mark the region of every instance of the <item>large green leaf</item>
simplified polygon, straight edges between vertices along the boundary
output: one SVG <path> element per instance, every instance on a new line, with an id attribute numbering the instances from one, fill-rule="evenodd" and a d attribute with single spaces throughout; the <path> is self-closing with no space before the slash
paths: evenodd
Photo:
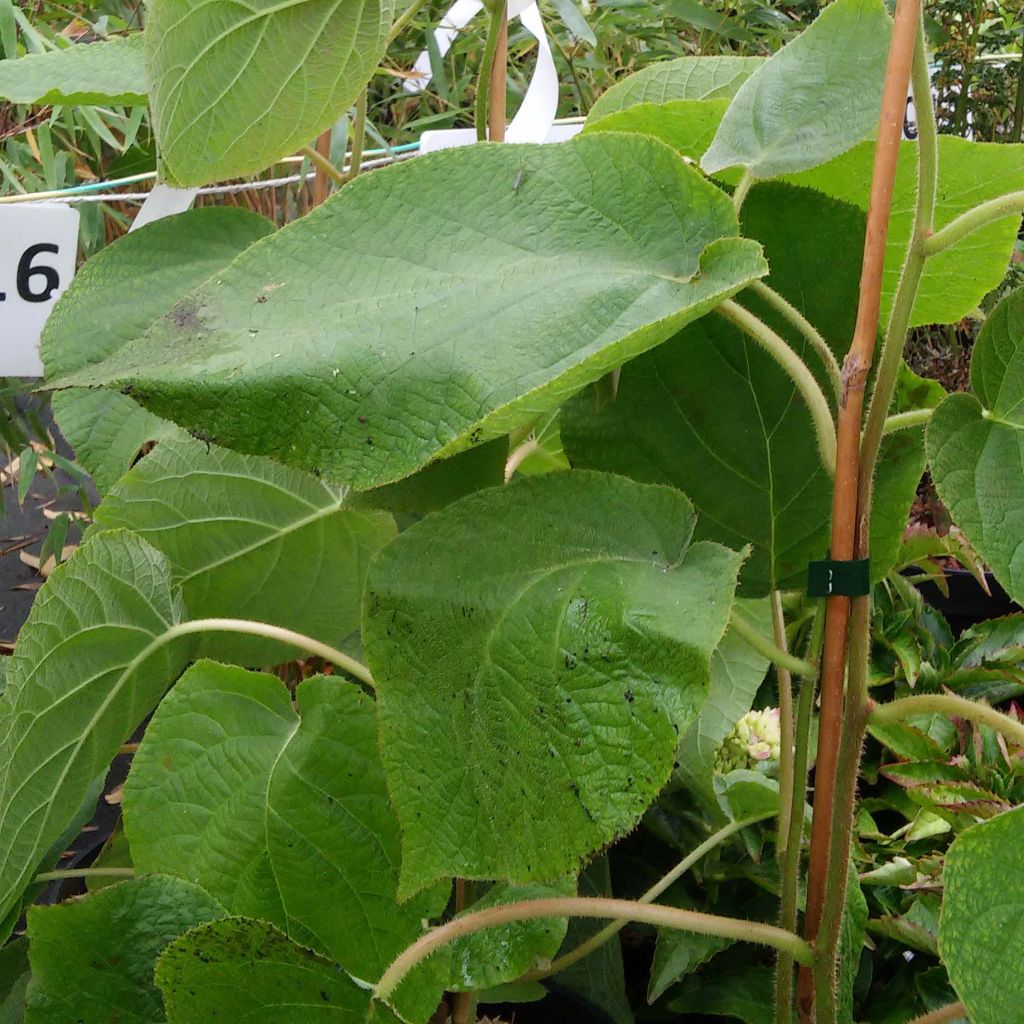
<path id="1" fill-rule="evenodd" d="M 730 628 L 711 657 L 709 697 L 696 720 L 682 736 L 677 756 L 676 778 L 703 801 L 705 807 L 717 816 L 718 802 L 713 785 L 715 754 L 721 742 L 742 716 L 748 712 L 768 669 L 769 661 Z M 770 607 L 766 599 L 750 600 L 738 599 L 737 609 L 743 617 L 765 635 L 770 635 L 772 628 Z"/>
<path id="2" fill-rule="evenodd" d="M 980 331 L 972 355 L 971 382 L 974 395 L 954 394 L 947 397 L 934 414 L 927 433 L 929 462 L 935 486 L 954 520 L 1015 601 L 1024 600 L 1024 549 L 1020 542 L 1024 527 L 1024 289 L 1012 293 L 997 306 Z"/>
<path id="3" fill-rule="evenodd" d="M 120 531 L 95 539 L 54 571 L 36 600 L 10 661 L 8 684 L 0 700 L 0 915 L 15 906 L 42 856 L 80 810 L 96 779 L 184 666 L 189 651 L 179 643 L 161 644 L 162 636 L 185 615 L 182 603 L 171 585 L 170 570 L 162 555 L 141 539 Z"/>
<path id="4" fill-rule="evenodd" d="M 588 116 L 589 123 L 637 104 L 648 103 L 661 104 L 676 100 L 729 100 L 752 73 L 765 62 L 762 57 L 710 56 L 706 57 L 684 57 L 653 64 L 619 82 L 597 99 Z"/>
<path id="5" fill-rule="evenodd" d="M 877 126 L 892 25 L 882 0 L 836 0 L 802 33 L 756 70 L 740 87 L 701 165 L 709 174 L 734 166 L 744 166 L 755 178 L 768 178 L 814 167 L 842 153 L 870 135 Z"/>
<path id="6" fill-rule="evenodd" d="M 394 521 L 385 513 L 349 507 L 345 490 L 275 463 L 194 442 L 164 442 L 113 488 L 96 513 L 97 530 L 129 528 L 166 555 L 192 618 L 233 617 L 253 619 L 296 630 L 338 647 L 358 628 L 362 591 L 369 558 L 395 535 Z M 294 648 L 258 639 L 218 634 L 200 639 L 196 652 L 252 666 L 280 663 L 294 656 Z"/>
<path id="7" fill-rule="evenodd" d="M 197 927 L 169 946 L 159 959 L 155 980 L 163 995 L 169 1024 L 196 1024 L 209 1021 L 242 1021 L 252 1024 L 397 1024 L 396 1018 L 381 1007 L 371 1007 L 371 991 L 356 984 L 335 965 L 289 939 L 274 926 L 262 921 L 236 917 Z"/>
<path id="8" fill-rule="evenodd" d="M 664 142 L 685 157 L 698 162 L 710 144 L 729 105 L 726 99 L 708 100 L 677 100 L 658 104 L 646 102 L 634 105 L 596 120 L 591 116 L 584 128 L 584 134 L 603 131 L 615 131 L 650 135 Z"/>
<path id="9" fill-rule="evenodd" d="M 382 58 L 394 9 L 394 0 L 256 0 L 242 5 L 219 0 L 152 0 L 147 7 L 146 58 L 153 122 L 159 146 L 161 176 L 171 184 L 192 185 L 258 172 L 332 126 L 355 100 Z"/>
<path id="10" fill-rule="evenodd" d="M 941 254 L 928 258 L 910 324 L 955 323 L 973 311 L 988 292 L 999 285 L 1005 275 L 1020 226 L 1020 215 L 1013 214 L 969 234 Z M 938 138 L 939 178 L 935 222 L 938 229 L 978 204 L 1020 188 L 1024 172 L 1024 145 L 974 143 L 944 134 Z M 916 143 L 903 142 L 900 151 L 885 258 L 881 318 L 882 325 L 887 321 L 911 234 L 916 198 Z M 790 181 L 815 188 L 866 210 L 870 191 L 874 144 L 864 143 L 820 168 L 793 176 Z"/>
<path id="11" fill-rule="evenodd" d="M 542 918 L 504 925 L 461 937 L 449 946 L 450 968 L 445 989 L 451 991 L 475 991 L 515 980 L 532 968 L 548 963 L 554 958 L 566 936 L 568 925 L 568 918 Z M 576 895 L 576 884 L 573 878 L 554 885 L 534 883 L 518 886 L 499 882 L 469 908 L 473 912 L 519 901 Z"/>
<path id="12" fill-rule="evenodd" d="M 364 488 L 396 480 L 439 458 L 499 435 L 561 404 L 567 395 L 664 339 L 766 271 L 758 244 L 741 238 L 729 199 L 657 140 L 606 133 L 555 146 L 480 146 L 446 151 L 359 178 L 308 216 L 250 248 L 214 280 L 184 298 L 138 340 L 100 364 L 57 382 L 121 387 L 150 409 L 229 447 L 272 456 Z M 456 215 L 448 199 L 453 188 L 465 195 Z"/>
<path id="13" fill-rule="evenodd" d="M 161 998 L 152 980 L 157 958 L 166 945 L 193 927 L 224 916 L 224 908 L 201 888 L 176 878 L 157 875 L 120 882 L 90 896 L 47 907 L 32 907 L 28 914 L 32 976 L 27 995 L 27 1021 L 32 1024 L 153 1024 L 165 1020 Z"/>
<path id="14" fill-rule="evenodd" d="M 62 49 L 0 61 L 0 98 L 16 104 L 85 105 L 144 104 L 148 101 L 143 60 L 143 42 L 141 34 L 87 44 L 78 44 Z"/>
<path id="15" fill-rule="evenodd" d="M 811 419 L 792 382 L 769 355 L 725 320 L 713 315 L 687 327 L 676 338 L 623 367 L 616 400 L 599 403 L 596 392 L 585 392 L 566 406 L 562 416 L 562 438 L 572 464 L 624 473 L 640 480 L 671 484 L 688 494 L 702 514 L 697 534 L 737 547 L 753 542 L 754 552 L 742 575 L 745 595 L 763 596 L 771 587 L 803 587 L 808 561 L 826 554 L 832 484 L 816 450 Z M 860 211 L 804 189 L 773 183 L 755 186 L 743 207 L 745 232 L 762 241 L 772 270 L 767 282 L 797 306 L 840 355 L 852 336 L 863 228 Z M 747 293 L 740 300 L 770 321 L 817 371 L 819 363 L 799 336 Z"/>
<path id="16" fill-rule="evenodd" d="M 939 950 L 953 986 L 966 1007 L 972 1024 L 1003 1024 L 1018 1017 L 1024 998 L 1024 963 L 1019 952 L 1024 944 L 1024 808 L 1017 808 L 963 832 L 948 849 L 943 876 L 945 891 L 940 921 Z"/>
<path id="17" fill-rule="evenodd" d="M 23 1024 L 26 992 L 31 973 L 28 958 L 28 941 L 23 937 L 6 944 L 0 948 L 0 1024 Z"/>
<path id="18" fill-rule="evenodd" d="M 125 825 L 137 870 L 167 872 L 200 884 L 233 913 L 262 918 L 283 928 L 291 938 L 336 960 L 355 977 L 374 983 L 394 957 L 421 935 L 424 921 L 444 910 L 449 886 L 442 886 L 399 906 L 396 901 L 400 855 L 399 825 L 389 804 L 377 746 L 375 703 L 351 683 L 321 675 L 302 682 L 295 692 L 295 709 L 287 688 L 274 676 L 201 661 L 187 671 L 156 712 L 134 762 L 124 793 Z M 420 1019 L 430 1016 L 443 989 L 443 964 L 401 1002 L 412 1006 Z"/>
<path id="19" fill-rule="evenodd" d="M 41 355 L 49 376 L 72 372 L 110 356 L 158 317 L 166 313 L 180 293 L 203 282 L 222 269 L 245 248 L 273 229 L 268 219 L 240 209 L 212 207 L 192 211 L 152 223 L 103 249 L 80 269 L 72 288 L 61 297 L 47 322 L 41 341 Z M 61 429 L 101 491 L 106 491 L 132 465 L 148 442 L 187 436 L 178 427 L 146 411 L 126 397 L 113 392 L 72 390 L 54 395 L 54 411 Z"/>
<path id="20" fill-rule="evenodd" d="M 445 875 L 520 881 L 553 879 L 574 872 L 585 857 L 632 827 L 670 775 L 679 733 L 688 727 L 707 695 L 710 656 L 726 627 L 741 556 L 711 543 L 689 545 L 695 519 L 689 501 L 677 492 L 598 473 L 553 473 L 471 495 L 408 530 L 376 557 L 368 579 L 363 634 L 366 653 L 378 685 L 382 754 L 395 807 L 403 826 L 402 893 L 408 894 Z"/>

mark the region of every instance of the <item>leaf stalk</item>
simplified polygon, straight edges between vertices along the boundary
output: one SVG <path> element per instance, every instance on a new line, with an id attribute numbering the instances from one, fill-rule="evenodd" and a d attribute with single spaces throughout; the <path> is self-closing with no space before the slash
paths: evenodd
<path id="1" fill-rule="evenodd" d="M 841 392 L 841 372 L 839 364 L 829 344 L 809 320 L 793 305 L 779 293 L 762 281 L 754 281 L 747 287 L 770 305 L 798 330 L 822 362 L 837 399 Z"/>
<path id="2" fill-rule="evenodd" d="M 734 608 L 730 617 L 729 625 L 744 641 L 774 664 L 801 676 L 814 676 L 818 668 L 810 662 L 790 654 L 756 629 Z"/>
<path id="3" fill-rule="evenodd" d="M 935 694 L 916 694 L 872 707 L 870 715 L 870 722 L 882 724 L 898 722 L 920 714 L 939 713 L 968 720 L 989 727 L 1018 744 L 1024 747 L 1024 724 L 987 704 L 950 693 Z"/>
<path id="4" fill-rule="evenodd" d="M 773 811 L 728 823 L 710 836 L 639 897 L 637 903 L 651 904 L 710 851 L 744 828 L 774 816 Z M 617 934 L 628 923 L 628 919 L 619 919 L 605 927 L 564 955 L 558 958 L 545 968 L 538 968 L 517 979 L 522 982 L 536 981 L 560 972 L 585 958 Z"/>
<path id="5" fill-rule="evenodd" d="M 559 897 L 524 901 L 496 906 L 456 918 L 424 935 L 398 956 L 386 970 L 375 988 L 375 997 L 386 1002 L 412 969 L 438 949 L 463 936 L 517 921 L 564 917 L 607 918 L 626 922 L 634 921 L 652 925 L 765 945 L 791 953 L 798 962 L 809 965 L 813 958 L 811 946 L 796 935 L 764 923 L 708 914 L 655 904 L 645 904 L 634 901 L 599 897 Z"/>
<path id="6" fill-rule="evenodd" d="M 822 464 L 831 477 L 835 472 L 837 444 L 835 427 L 830 407 L 820 387 L 807 366 L 786 341 L 759 318 L 729 298 L 715 307 L 718 313 L 741 330 L 772 356 L 795 384 L 809 411 L 814 425 Z"/>

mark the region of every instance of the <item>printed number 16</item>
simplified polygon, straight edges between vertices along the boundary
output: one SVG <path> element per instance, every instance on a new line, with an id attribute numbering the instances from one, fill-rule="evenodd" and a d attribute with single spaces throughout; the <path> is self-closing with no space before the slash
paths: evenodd
<path id="1" fill-rule="evenodd" d="M 17 294 L 28 303 L 40 303 L 48 301 L 61 284 L 58 273 L 53 267 L 41 265 L 34 266 L 32 261 L 40 254 L 47 253 L 55 255 L 59 253 L 59 246 L 48 243 L 40 243 L 29 247 L 24 252 L 19 262 L 16 277 Z M 41 277 L 43 281 L 40 290 L 33 290 L 32 281 L 34 277 Z M 5 301 L 6 293 L 0 292 L 0 301 Z"/>

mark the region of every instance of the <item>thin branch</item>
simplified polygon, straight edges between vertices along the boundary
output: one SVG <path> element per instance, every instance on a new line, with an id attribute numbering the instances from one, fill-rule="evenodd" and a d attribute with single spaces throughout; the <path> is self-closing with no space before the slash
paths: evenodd
<path id="1" fill-rule="evenodd" d="M 362 167 L 363 151 L 365 144 L 368 98 L 368 90 L 363 88 L 357 100 L 352 131 L 352 150 L 349 161 L 349 168 L 346 180 L 354 179 L 361 171 Z"/>
<path id="2" fill-rule="evenodd" d="M 794 781 L 794 717 L 792 675 L 789 669 L 781 665 L 776 665 L 776 673 L 779 702 L 780 740 L 779 775 L 780 803 L 777 849 L 779 855 L 785 855 L 788 838 Z M 785 624 L 781 593 L 773 589 L 769 595 L 775 643 L 779 650 L 788 654 Z"/>
<path id="3" fill-rule="evenodd" d="M 37 874 L 33 880 L 34 883 L 42 883 L 67 879 L 90 878 L 130 878 L 135 876 L 135 868 L 125 867 L 94 867 L 90 868 L 56 870 Z"/>
<path id="4" fill-rule="evenodd" d="M 820 456 L 823 464 L 830 476 L 834 474 L 836 462 L 836 431 L 829 405 L 820 387 L 807 366 L 786 342 L 766 324 L 753 314 L 732 300 L 726 300 L 715 307 L 717 313 L 739 328 L 756 342 L 775 359 L 795 384 L 809 411 L 815 428 Z"/>
<path id="5" fill-rule="evenodd" d="M 386 970 L 375 988 L 375 998 L 387 1001 L 407 974 L 433 952 L 463 936 L 516 921 L 566 917 L 603 918 L 640 922 L 658 927 L 669 928 L 765 945 L 790 952 L 800 963 L 810 964 L 813 958 L 811 947 L 796 935 L 764 923 L 612 898 L 564 897 L 523 901 L 491 907 L 456 918 L 424 935 L 398 956 Z"/>
<path id="6" fill-rule="evenodd" d="M 1024 724 L 984 703 L 948 693 L 936 694 L 917 694 L 874 706 L 870 715 L 870 722 L 883 723 L 899 722 L 920 714 L 938 713 L 961 718 L 987 726 L 1024 747 Z"/>
<path id="7" fill-rule="evenodd" d="M 208 632 L 227 632 L 261 637 L 291 645 L 328 661 L 371 688 L 375 686 L 371 673 L 364 664 L 331 646 L 292 630 L 257 621 L 228 618 L 207 618 L 178 623 L 159 638 L 161 644 L 179 636 Z"/>
<path id="8" fill-rule="evenodd" d="M 748 644 L 774 664 L 802 676 L 816 675 L 817 670 L 816 666 L 785 651 L 754 627 L 734 608 L 730 617 L 729 627 Z"/>
<path id="9" fill-rule="evenodd" d="M 837 398 L 841 391 L 840 366 L 829 344 L 803 313 L 776 291 L 762 281 L 754 281 L 747 287 L 772 306 L 799 331 L 822 362 Z"/>
<path id="10" fill-rule="evenodd" d="M 882 437 L 899 431 L 925 425 L 931 420 L 935 410 L 931 408 L 926 409 L 916 409 L 890 415 L 883 421 Z"/>
<path id="11" fill-rule="evenodd" d="M 773 811 L 729 823 L 717 831 L 697 847 L 640 897 L 638 903 L 651 904 L 710 851 L 720 845 L 727 839 L 744 828 L 775 816 Z M 602 929 L 566 954 L 558 958 L 545 968 L 539 968 L 524 975 L 518 980 L 522 982 L 536 981 L 557 973 L 585 958 L 617 934 L 629 921 L 625 919 L 620 919 Z"/>
<path id="12" fill-rule="evenodd" d="M 795 734 L 794 783 L 790 794 L 789 829 L 780 859 L 780 926 L 785 930 L 797 933 L 798 903 L 802 845 L 807 789 L 812 716 L 816 689 L 816 680 L 814 676 L 801 679 Z M 776 966 L 776 1021 L 789 1024 L 793 1015 L 793 957 L 780 951 Z M 807 659 L 816 660 L 820 657 L 825 617 L 823 601 L 819 600 L 806 650 Z"/>
<path id="13" fill-rule="evenodd" d="M 965 212 L 926 239 L 923 244 L 924 254 L 930 256 L 943 251 L 954 245 L 967 235 L 998 220 L 1014 215 L 1019 217 L 1024 207 L 1024 189 L 992 199 Z"/>

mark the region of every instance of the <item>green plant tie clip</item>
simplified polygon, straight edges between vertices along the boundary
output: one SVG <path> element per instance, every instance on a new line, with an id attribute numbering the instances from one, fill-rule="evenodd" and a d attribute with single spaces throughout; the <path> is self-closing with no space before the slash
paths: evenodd
<path id="1" fill-rule="evenodd" d="M 850 597 L 863 596 L 870 593 L 870 576 L 869 559 L 842 561 L 825 559 L 808 563 L 807 595 L 811 597 L 821 597 L 844 596 Z"/>

